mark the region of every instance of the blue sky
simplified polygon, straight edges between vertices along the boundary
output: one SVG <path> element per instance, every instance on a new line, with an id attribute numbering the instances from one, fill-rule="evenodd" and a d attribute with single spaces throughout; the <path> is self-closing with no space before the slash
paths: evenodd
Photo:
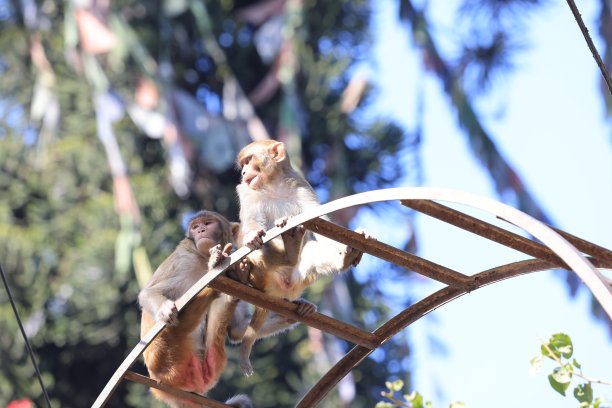
<path id="1" fill-rule="evenodd" d="M 485 124 L 503 154 L 520 175 L 540 204 L 560 228 L 605 247 L 612 249 L 612 132 L 606 120 L 599 89 L 599 72 L 567 4 L 559 1 L 534 14 L 528 27 L 529 47 L 518 55 L 515 71 L 496 84 L 495 91 L 477 104 Z M 574 397 L 562 397 L 550 388 L 546 376 L 553 366 L 549 363 L 535 376 L 529 374 L 529 360 L 539 351 L 539 340 L 558 332 L 568 333 L 574 341 L 575 357 L 591 377 L 612 380 L 612 344 L 606 328 L 591 318 L 584 290 L 576 299 L 570 299 L 566 287 L 553 270 L 516 278 L 481 289 L 448 304 L 411 326 L 408 332 L 414 346 L 410 367 L 414 376 L 415 388 L 433 402 L 436 408 L 447 407 L 452 400 L 461 400 L 470 408 L 549 407 L 578 407 Z M 410 129 L 414 128 L 416 107 L 415 89 L 422 86 L 426 96 L 425 132 L 422 145 L 423 185 L 457 189 L 497 199 L 490 180 L 470 152 L 438 81 L 422 71 L 420 60 L 412 48 L 410 34 L 396 22 L 396 0 L 377 1 L 374 18 L 376 66 L 373 70 L 382 92 L 377 106 L 379 114 L 390 116 Z M 524 258 L 509 250 L 423 216 L 417 218 L 420 256 L 467 273 L 475 273 L 497 265 Z M 438 29 L 454 30 L 450 11 L 457 4 L 456 0 L 428 1 L 431 20 L 444 23 Z M 596 36 L 596 4 L 579 2 L 578 6 L 592 35 Z M 421 298 L 438 287 L 425 281 L 405 290 Z M 444 343 L 448 352 L 444 354 L 431 347 L 428 337 L 433 335 Z M 597 387 L 595 394 L 612 400 L 612 387 Z"/>

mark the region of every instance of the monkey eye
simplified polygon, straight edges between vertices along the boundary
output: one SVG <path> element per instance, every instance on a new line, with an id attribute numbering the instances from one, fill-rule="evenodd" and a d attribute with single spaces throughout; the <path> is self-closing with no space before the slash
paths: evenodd
<path id="1" fill-rule="evenodd" d="M 241 165 L 241 167 L 245 167 L 243 166 L 248 165 L 252 158 L 252 155 L 250 155 L 246 157 L 242 160 Z"/>

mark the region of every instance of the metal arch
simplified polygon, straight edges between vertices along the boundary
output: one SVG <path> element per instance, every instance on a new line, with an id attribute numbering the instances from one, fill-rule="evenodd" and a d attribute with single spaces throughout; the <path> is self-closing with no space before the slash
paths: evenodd
<path id="1" fill-rule="evenodd" d="M 499 202 L 457 190 L 421 187 L 392 188 L 360 193 L 333 201 L 291 218 L 283 228 L 275 227 L 266 232 L 264 243 L 297 226 L 324 215 L 346 208 L 375 202 L 399 200 L 438 200 L 467 205 L 485 211 L 514 224 L 538 239 L 557 254 L 584 282 L 602 306 L 610 318 L 612 318 L 612 289 L 605 284 L 605 279 L 589 261 L 565 239 L 551 228 L 522 212 Z M 507 269 L 508 265 L 470 277 L 472 285 L 449 286 L 412 306 L 422 305 L 432 296 L 439 295 L 439 300 L 432 303 L 430 308 L 423 308 L 421 314 L 414 315 L 415 320 L 445 303 L 471 290 L 496 281 L 532 271 L 523 267 Z M 323 377 L 299 403 L 299 407 L 311 406 L 322 399 L 333 386 L 373 350 L 363 346 L 357 346 Z M 145 335 L 129 354 L 116 371 L 97 398 L 92 407 L 96 408 L 104 406 L 129 369 L 166 325 L 158 322 Z M 183 309 L 195 296 L 228 267 L 234 264 L 252 251 L 248 247 L 242 247 L 232 254 L 222 265 L 206 274 L 180 298 L 176 302 L 179 311 Z M 400 319 L 400 315 L 410 314 L 407 309 L 373 332 L 381 339 L 379 346 L 393 335 L 414 321 L 410 319 Z M 312 399 L 312 393 L 318 389 L 318 396 Z M 546 263 L 545 269 L 550 269 L 554 264 Z M 493 272 L 500 269 L 506 273 Z M 323 382 L 327 387 L 319 387 Z"/>
<path id="2" fill-rule="evenodd" d="M 373 332 L 381 338 L 381 345 L 405 328 L 439 307 L 468 293 L 466 289 L 448 286 L 434 293 L 405 309 Z M 358 345 L 353 348 L 328 371 L 302 398 L 296 406 L 296 408 L 314 407 L 353 369 L 375 350 Z M 478 284 L 476 289 L 511 278 L 526 274 L 553 269 L 558 266 L 554 264 L 543 260 L 531 259 L 496 267 L 472 276 Z M 612 263 L 592 260 L 598 267 L 612 267 Z"/>

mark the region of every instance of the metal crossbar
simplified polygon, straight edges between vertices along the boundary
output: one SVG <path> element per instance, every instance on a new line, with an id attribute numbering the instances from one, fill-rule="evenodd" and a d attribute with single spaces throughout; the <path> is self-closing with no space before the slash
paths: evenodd
<path id="1" fill-rule="evenodd" d="M 236 263 L 251 251 L 246 247 L 240 248 L 221 265 L 208 273 L 176 302 L 179 311 L 206 286 L 210 287 L 341 338 L 355 345 L 346 355 L 321 378 L 297 404 L 299 408 L 314 407 L 353 369 L 375 350 L 403 329 L 437 308 L 469 292 L 503 280 L 538 271 L 563 268 L 576 272 L 598 300 L 608 315 L 612 318 L 612 286 L 596 268 L 612 268 L 612 251 L 567 233 L 547 226 L 519 211 L 500 203 L 458 191 L 426 188 L 401 188 L 380 190 L 358 194 L 325 204 L 312 211 L 291 218 L 284 228 L 275 227 L 266 233 L 264 243 L 301 224 L 309 230 L 350 246 L 363 252 L 448 285 L 405 309 L 377 329 L 371 332 L 319 313 L 303 317 L 296 313 L 297 306 L 289 301 L 269 296 L 255 289 L 220 275 L 227 267 Z M 497 267 L 469 276 L 376 240 L 371 239 L 318 217 L 348 207 L 383 201 L 399 201 L 405 206 L 535 258 Z M 207 407 L 227 407 L 227 405 L 195 394 L 175 389 L 129 370 L 139 356 L 164 328 L 164 323 L 157 323 L 140 341 L 119 367 L 93 405 L 94 408 L 103 407 L 121 381 L 125 379 L 163 390 Z M 438 203 L 432 200 L 456 202 L 484 210 L 521 228 L 537 240 L 532 240 L 488 223 Z"/>

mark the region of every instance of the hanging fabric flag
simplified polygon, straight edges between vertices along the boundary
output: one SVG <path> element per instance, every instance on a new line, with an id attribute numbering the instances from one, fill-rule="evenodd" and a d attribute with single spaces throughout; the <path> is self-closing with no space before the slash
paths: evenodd
<path id="1" fill-rule="evenodd" d="M 116 36 L 110 31 L 106 25 L 90 12 L 84 9 L 76 9 L 76 17 L 81 43 L 82 49 L 86 52 L 93 54 L 105 53 L 111 51 L 117 41 Z"/>

